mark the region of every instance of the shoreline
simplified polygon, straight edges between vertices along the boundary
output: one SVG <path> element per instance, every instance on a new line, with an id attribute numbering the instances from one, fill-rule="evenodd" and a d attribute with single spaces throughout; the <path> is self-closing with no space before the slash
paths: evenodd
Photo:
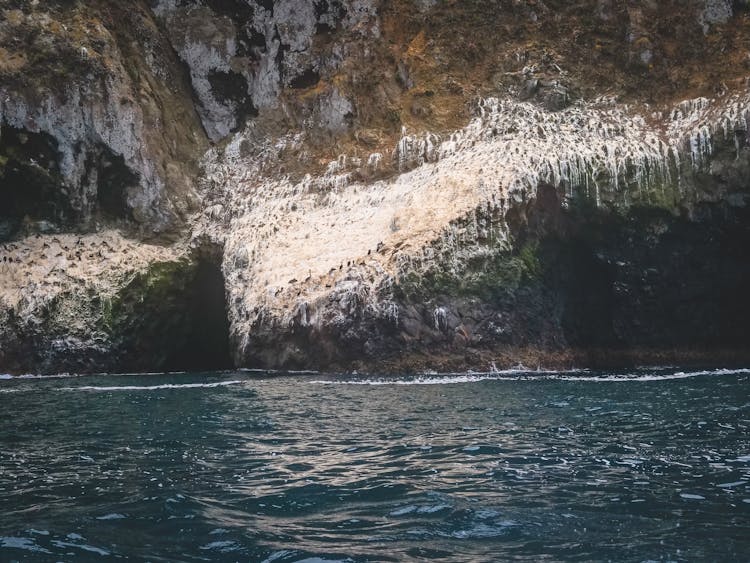
<path id="1" fill-rule="evenodd" d="M 10 372 L 0 369 L 0 380 L 41 379 L 105 376 L 121 376 L 130 377 L 154 375 L 176 377 L 203 373 L 220 374 L 256 374 L 266 378 L 328 375 L 343 376 L 376 376 L 384 379 L 406 377 L 460 375 L 498 375 L 515 373 L 529 375 L 537 374 L 541 375 L 609 371 L 683 369 L 697 370 L 742 369 L 750 367 L 750 350 L 692 350 L 674 349 L 568 350 L 554 351 L 525 348 L 499 352 L 468 350 L 462 355 L 457 353 L 415 354 L 378 361 L 354 361 L 349 366 L 338 365 L 320 366 L 316 369 L 296 368 L 280 369 L 257 367 L 242 367 L 212 370 L 151 371 L 46 373 Z"/>

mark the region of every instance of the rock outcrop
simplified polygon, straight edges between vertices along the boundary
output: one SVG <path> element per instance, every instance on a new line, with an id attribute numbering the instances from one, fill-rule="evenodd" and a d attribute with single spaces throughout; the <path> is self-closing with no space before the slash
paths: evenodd
<path id="1" fill-rule="evenodd" d="M 535 366 L 748 360 L 750 343 L 740 327 L 750 310 L 748 263 L 750 176 L 750 23 L 745 2 L 665 2 L 379 2 L 371 0 L 250 1 L 157 0 L 127 9 L 102 2 L 4 1 L 0 34 L 0 371 L 108 371 L 240 367 L 383 370 L 484 369 L 523 362 Z"/>
<path id="2" fill-rule="evenodd" d="M 142 5 L 133 10 L 114 8 L 107 3 L 4 3 L 0 34 L 0 52 L 5 55 L 0 71 L 0 163 L 3 181 L 0 211 L 0 239 L 36 231 L 94 231 L 97 224 L 114 223 L 147 236 L 178 230 L 199 203 L 195 191 L 198 159 L 206 145 L 179 68 L 153 17 Z M 132 26 L 126 36 L 122 26 Z"/>

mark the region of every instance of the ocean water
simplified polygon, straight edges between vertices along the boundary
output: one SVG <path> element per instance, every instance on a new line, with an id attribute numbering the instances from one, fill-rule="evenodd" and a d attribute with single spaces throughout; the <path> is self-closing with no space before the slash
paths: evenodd
<path id="1" fill-rule="evenodd" d="M 320 562 L 349 561 L 750 561 L 750 370 L 683 370 L 662 368 L 623 373 L 566 372 L 552 373 L 432 374 L 394 379 L 316 374 L 285 375 L 253 372 L 1 379 L 0 388 L 0 561 L 99 561 L 103 560 Z"/>

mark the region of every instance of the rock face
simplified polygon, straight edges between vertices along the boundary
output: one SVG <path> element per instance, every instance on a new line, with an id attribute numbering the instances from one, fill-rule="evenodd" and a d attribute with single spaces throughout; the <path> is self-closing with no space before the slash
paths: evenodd
<path id="1" fill-rule="evenodd" d="M 685 2 L 454 2 L 350 0 L 258 1 L 142 0 L 126 8 L 107 2 L 2 0 L 0 28 L 0 371 L 112 371 L 239 367 L 383 370 L 424 369 L 486 369 L 523 362 L 533 366 L 748 360 L 750 343 L 740 325 L 750 311 L 749 262 L 750 130 L 750 22 L 747 3 L 709 0 Z"/>
<path id="2" fill-rule="evenodd" d="M 0 236 L 8 237 L 35 230 L 93 230 L 97 223 L 115 223 L 148 234 L 161 233 L 178 228 L 197 201 L 195 194 L 196 161 L 203 150 L 204 142 L 178 68 L 151 14 L 144 12 L 113 9 L 106 4 L 4 3 L 0 34 L 0 48 L 7 56 L 0 71 L 0 163 L 3 177 Z M 122 36 L 120 26 L 130 25 L 135 38 Z M 136 50 L 134 43 L 136 39 L 143 44 Z"/>
<path id="3" fill-rule="evenodd" d="M 229 309 L 237 363 L 280 367 L 373 366 L 387 359 L 402 367 L 484 367 L 524 356 L 547 362 L 600 361 L 600 351 L 609 351 L 613 362 L 674 350 L 713 353 L 720 348 L 743 351 L 746 343 L 735 327 L 749 302 L 742 289 L 749 273 L 742 258 L 748 235 L 746 215 L 750 150 L 747 145 L 750 98 L 745 95 L 714 102 L 704 99 L 681 104 L 652 124 L 612 103 L 581 105 L 553 113 L 525 103 L 484 100 L 472 124 L 444 139 L 434 135 L 402 138 L 392 156 L 402 169 L 414 169 L 376 184 L 346 183 L 321 197 L 321 185 L 309 177 L 296 184 L 281 180 L 259 186 L 251 179 L 238 182 L 229 197 L 237 197 L 225 237 L 224 269 L 229 289 Z M 237 178 L 249 163 L 231 159 L 231 145 L 209 176 Z"/>

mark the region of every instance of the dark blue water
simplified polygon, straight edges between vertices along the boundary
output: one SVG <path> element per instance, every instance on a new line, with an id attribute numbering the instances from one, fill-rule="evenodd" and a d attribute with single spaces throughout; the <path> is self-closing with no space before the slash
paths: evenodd
<path id="1" fill-rule="evenodd" d="M 627 377 L 585 373 L 525 378 L 517 374 L 485 376 L 428 376 L 394 381 L 322 376 L 265 377 L 247 373 L 0 380 L 0 561 L 95 561 L 120 558 L 156 561 L 589 561 L 750 561 L 750 371 L 719 371 L 682 375 L 673 370 L 642 370 Z"/>

